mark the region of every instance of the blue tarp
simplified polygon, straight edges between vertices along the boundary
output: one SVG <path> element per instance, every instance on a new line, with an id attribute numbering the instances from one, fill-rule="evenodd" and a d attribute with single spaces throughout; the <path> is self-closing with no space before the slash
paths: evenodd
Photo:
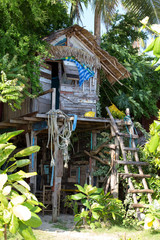
<path id="1" fill-rule="evenodd" d="M 82 65 L 77 61 L 71 58 L 66 59 L 68 58 L 66 58 L 64 61 L 74 62 L 76 65 L 78 69 L 79 75 L 79 86 L 82 86 L 83 82 L 94 76 L 94 72 L 92 71 L 84 65 Z"/>

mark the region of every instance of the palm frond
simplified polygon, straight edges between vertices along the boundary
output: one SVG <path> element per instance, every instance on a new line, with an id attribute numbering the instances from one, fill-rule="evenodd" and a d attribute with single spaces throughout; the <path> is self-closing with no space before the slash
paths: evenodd
<path id="1" fill-rule="evenodd" d="M 147 16 L 149 16 L 150 20 L 150 23 L 160 23 L 160 1 L 158 0 L 123 0 L 122 2 L 123 6 L 127 8 L 128 11 L 132 12 L 138 16 L 138 17 L 142 19 Z"/>

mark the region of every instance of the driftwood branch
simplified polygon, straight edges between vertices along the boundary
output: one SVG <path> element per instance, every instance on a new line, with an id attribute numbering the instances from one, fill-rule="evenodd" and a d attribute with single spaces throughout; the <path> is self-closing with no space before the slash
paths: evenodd
<path id="1" fill-rule="evenodd" d="M 107 143 L 111 140 L 112 137 L 110 136 L 108 140 L 102 144 L 95 150 L 90 152 L 91 156 L 96 155 L 102 150 L 100 149 L 104 149 L 102 148 L 107 147 Z"/>
<path id="2" fill-rule="evenodd" d="M 104 159 L 103 160 L 100 158 L 96 156 L 92 156 L 90 153 L 85 150 L 84 151 L 85 155 L 86 154 L 93 159 L 94 159 L 100 162 L 105 165 L 109 165 L 110 167 L 110 162 L 108 160 Z"/>

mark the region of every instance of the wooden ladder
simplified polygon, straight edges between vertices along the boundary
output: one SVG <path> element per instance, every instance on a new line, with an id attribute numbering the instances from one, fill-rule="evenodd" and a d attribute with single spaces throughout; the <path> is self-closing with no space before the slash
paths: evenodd
<path id="1" fill-rule="evenodd" d="M 140 213 L 139 208 L 144 207 L 144 205 L 138 203 L 137 197 L 136 193 L 147 193 L 149 203 L 151 203 L 152 201 L 151 193 L 152 195 L 153 191 L 154 190 L 149 189 L 147 184 L 146 179 L 147 178 L 151 177 L 151 175 L 143 173 L 142 166 L 147 165 L 149 164 L 146 162 L 140 162 L 139 159 L 138 152 L 139 148 L 136 148 L 135 139 L 138 138 L 138 134 L 134 134 L 133 123 L 130 124 L 129 130 L 130 134 L 122 133 L 119 131 L 118 126 L 111 113 L 108 107 L 106 107 L 106 109 L 110 118 L 111 122 L 111 126 L 119 143 L 123 159 L 123 161 L 122 161 L 115 159 L 114 162 L 116 164 L 120 164 L 124 165 L 124 167 L 125 173 L 119 173 L 120 176 L 123 176 L 123 178 L 128 178 L 128 183 L 129 187 L 128 192 L 133 194 L 133 200 L 134 202 L 133 207 L 137 209 L 137 215 L 140 220 Z M 131 177 L 137 178 L 141 178 L 144 189 L 135 189 L 131 179 Z M 134 174 L 129 172 L 128 165 L 132 165 L 137 166 L 139 173 L 140 174 Z M 131 145 L 133 146 L 129 147 L 125 147 L 124 144 L 124 137 L 127 138 L 132 138 Z M 134 161 L 129 161 L 126 154 L 129 150 L 130 151 L 134 157 Z"/>

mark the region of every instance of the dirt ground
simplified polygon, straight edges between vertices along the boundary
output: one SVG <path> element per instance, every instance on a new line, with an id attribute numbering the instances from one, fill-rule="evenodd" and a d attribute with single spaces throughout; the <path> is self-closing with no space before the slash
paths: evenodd
<path id="1" fill-rule="evenodd" d="M 38 229 L 34 229 L 34 232 L 37 238 L 37 240 L 160 240 L 160 231 L 149 231 L 151 230 L 146 231 L 126 228 L 121 226 L 111 226 L 110 228 L 106 228 L 96 229 L 95 231 L 91 230 L 81 229 L 81 231 L 76 230 L 74 227 L 74 220 L 72 215 L 66 215 L 62 214 L 58 217 L 58 221 L 55 223 L 52 222 L 52 219 L 51 215 L 40 216 L 42 220 L 42 224 Z"/>
<path id="2" fill-rule="evenodd" d="M 43 222 L 39 229 L 35 230 L 34 231 L 36 235 L 38 240 L 87 240 L 117 240 L 124 239 L 124 233 L 96 233 L 92 231 L 87 230 L 83 231 L 76 231 L 74 228 L 74 222 L 73 217 L 74 216 L 61 214 L 58 218 L 58 219 L 57 223 L 52 223 L 51 215 L 49 215 L 41 216 L 42 222 Z"/>

